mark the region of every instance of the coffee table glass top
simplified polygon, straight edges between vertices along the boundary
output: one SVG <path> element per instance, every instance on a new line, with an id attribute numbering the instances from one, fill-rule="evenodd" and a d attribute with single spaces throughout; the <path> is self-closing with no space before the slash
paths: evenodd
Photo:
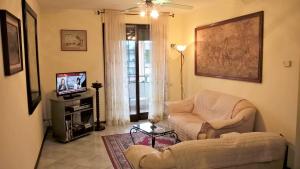
<path id="1" fill-rule="evenodd" d="M 169 132 L 173 132 L 174 130 L 170 128 L 165 126 L 161 126 L 156 124 L 154 128 L 153 125 L 149 122 L 145 122 L 147 123 L 144 123 L 133 125 L 133 128 L 135 128 L 143 131 L 148 133 L 155 134 L 161 134 Z"/>

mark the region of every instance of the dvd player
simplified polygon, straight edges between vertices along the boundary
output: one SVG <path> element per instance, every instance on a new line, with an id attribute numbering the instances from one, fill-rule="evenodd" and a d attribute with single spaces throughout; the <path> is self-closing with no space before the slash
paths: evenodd
<path id="1" fill-rule="evenodd" d="M 70 106 L 68 107 L 69 111 L 73 111 L 72 112 L 81 110 L 85 109 L 90 108 L 90 105 L 88 104 L 86 105 L 76 105 Z"/>

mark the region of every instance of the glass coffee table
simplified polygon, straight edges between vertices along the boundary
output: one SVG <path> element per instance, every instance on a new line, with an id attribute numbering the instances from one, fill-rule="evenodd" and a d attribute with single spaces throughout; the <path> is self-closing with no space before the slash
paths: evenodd
<path id="1" fill-rule="evenodd" d="M 152 145 L 153 149 L 155 145 L 155 141 L 156 137 L 162 136 L 166 136 L 168 135 L 175 138 L 176 143 L 179 142 L 178 137 L 174 130 L 168 127 L 157 125 L 153 125 L 149 122 L 145 122 L 147 123 L 143 123 L 134 125 L 133 126 L 130 130 L 130 135 L 133 142 L 135 144 L 133 133 L 140 132 L 151 137 L 152 139 Z"/>

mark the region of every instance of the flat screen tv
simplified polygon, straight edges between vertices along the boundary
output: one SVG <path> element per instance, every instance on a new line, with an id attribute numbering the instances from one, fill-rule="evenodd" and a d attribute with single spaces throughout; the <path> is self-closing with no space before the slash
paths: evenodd
<path id="1" fill-rule="evenodd" d="M 58 96 L 67 95 L 71 96 L 73 94 L 77 93 L 86 92 L 87 91 L 87 87 L 86 85 L 87 81 L 86 72 L 70 72 L 68 73 L 57 73 L 56 76 L 56 91 Z"/>

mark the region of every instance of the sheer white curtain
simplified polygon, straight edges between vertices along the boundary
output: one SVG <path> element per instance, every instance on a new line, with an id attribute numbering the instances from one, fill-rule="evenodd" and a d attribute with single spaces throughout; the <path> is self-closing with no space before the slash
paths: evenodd
<path id="1" fill-rule="evenodd" d="M 108 125 L 122 125 L 128 123 L 130 118 L 129 112 L 128 89 L 127 64 L 127 57 L 125 45 L 126 35 L 126 27 L 125 22 L 124 15 L 118 11 L 110 10 L 105 10 L 104 18 L 105 28 L 105 76 L 106 98 L 106 120 Z"/>
<path id="2" fill-rule="evenodd" d="M 161 118 L 163 117 L 164 107 L 164 103 L 166 99 L 166 69 L 167 47 L 167 31 L 168 15 L 166 14 L 164 15 L 160 15 L 157 19 L 153 19 L 151 20 L 150 31 L 150 35 L 152 43 L 152 55 L 151 64 L 152 68 L 151 75 L 150 94 L 149 113 L 149 117 L 151 118 L 155 116 L 160 116 Z"/>

